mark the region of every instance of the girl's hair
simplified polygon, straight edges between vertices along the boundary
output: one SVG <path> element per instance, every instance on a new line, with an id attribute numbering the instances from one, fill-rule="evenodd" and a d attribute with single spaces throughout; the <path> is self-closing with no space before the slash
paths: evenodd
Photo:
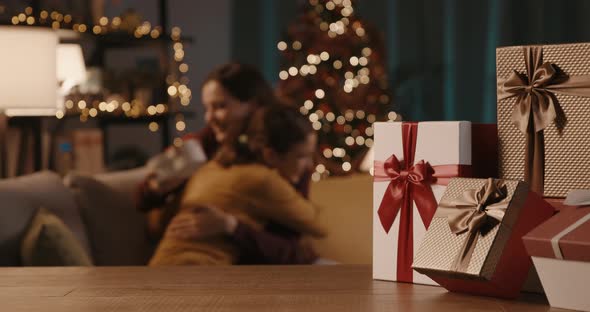
<path id="1" fill-rule="evenodd" d="M 262 163 L 263 159 L 262 153 L 264 148 L 269 148 L 280 154 L 284 154 L 288 152 L 293 145 L 303 142 L 314 131 L 308 119 L 301 115 L 299 111 L 285 106 L 277 105 L 258 109 L 248 118 L 239 123 L 232 125 L 228 131 L 228 136 L 216 156 L 216 160 L 224 167 L 228 167 L 235 164 Z"/>
<path id="2" fill-rule="evenodd" d="M 276 96 L 270 84 L 266 81 L 261 72 L 252 66 L 244 64 L 232 62 L 223 65 L 210 72 L 204 81 L 203 85 L 212 81 L 218 82 L 230 95 L 242 102 L 254 100 L 258 106 L 268 106 L 276 103 Z"/>

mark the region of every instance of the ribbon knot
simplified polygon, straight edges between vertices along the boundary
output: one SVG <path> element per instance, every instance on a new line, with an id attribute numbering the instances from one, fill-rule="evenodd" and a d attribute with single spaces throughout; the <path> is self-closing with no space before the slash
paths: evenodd
<path id="1" fill-rule="evenodd" d="M 531 56 L 528 54 L 531 58 L 527 60 L 527 65 L 529 76 L 513 71 L 511 75 L 506 79 L 500 82 L 499 88 L 498 99 L 503 99 L 513 97 L 517 97 L 517 101 L 514 107 L 512 117 L 512 121 L 521 132 L 526 134 L 532 118 L 532 127 L 535 133 L 541 131 L 547 127 L 556 119 L 558 112 L 562 112 L 559 108 L 559 103 L 553 92 L 559 92 L 559 88 L 554 88 L 560 86 L 560 81 L 569 79 L 564 73 L 560 75 L 552 64 L 547 62 L 541 65 L 537 64 L 542 60 L 542 55 L 536 54 Z"/>
<path id="2" fill-rule="evenodd" d="M 439 216 L 446 217 L 452 233 L 456 235 L 468 233 L 466 238 L 458 255 L 453 263 L 452 270 L 464 273 L 467 269 L 479 236 L 483 231 L 487 227 L 491 228 L 501 222 L 508 207 L 508 203 L 507 199 L 508 195 L 507 188 L 501 181 L 489 178 L 483 188 L 477 189 L 470 189 L 463 192 L 458 198 L 451 200 L 442 200 L 436 214 Z"/>
<path id="3" fill-rule="evenodd" d="M 418 209 L 423 217 L 424 224 L 427 226 L 430 222 L 436 208 L 436 201 L 430 187 L 432 180 L 433 169 L 428 162 L 422 160 L 407 169 L 403 169 L 404 165 L 394 154 L 382 163 L 375 161 L 375 181 L 390 181 L 385 195 L 378 211 L 382 225 L 386 232 L 389 232 L 394 220 L 402 206 L 402 200 L 412 193 L 412 198 L 416 201 Z M 430 214 L 430 218 L 426 217 Z"/>
<path id="4" fill-rule="evenodd" d="M 407 183 L 418 184 L 424 182 L 428 180 L 432 177 L 432 167 L 428 163 L 421 159 L 419 162 L 408 168 L 404 162 L 399 161 L 395 155 L 393 155 L 386 160 L 384 164 L 385 172 L 389 178 L 393 181 L 397 181 Z M 406 169 L 401 169 L 405 167 Z"/>

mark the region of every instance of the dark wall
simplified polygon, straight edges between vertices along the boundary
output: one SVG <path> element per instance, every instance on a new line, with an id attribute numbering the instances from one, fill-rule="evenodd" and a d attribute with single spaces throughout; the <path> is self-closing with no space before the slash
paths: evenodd
<path id="1" fill-rule="evenodd" d="M 590 1 L 580 0 L 559 1 L 543 0 L 372 0 L 357 0 L 356 9 L 361 18 L 378 28 L 386 42 L 390 83 L 395 94 L 394 109 L 399 112 L 408 120 L 448 120 L 459 119 L 483 122 L 495 122 L 495 48 L 499 46 L 548 43 L 560 43 L 590 41 Z M 269 79 L 276 82 L 279 63 L 276 45 L 287 26 L 299 12 L 298 7 L 304 2 L 296 0 L 255 0 L 245 1 L 233 0 L 231 51 L 232 58 L 260 66 Z"/>

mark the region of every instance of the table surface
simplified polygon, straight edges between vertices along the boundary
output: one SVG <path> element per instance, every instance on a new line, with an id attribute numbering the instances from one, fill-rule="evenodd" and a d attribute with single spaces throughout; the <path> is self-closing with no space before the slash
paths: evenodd
<path id="1" fill-rule="evenodd" d="M 557 311 L 560 309 L 550 309 L 544 296 L 525 293 L 519 300 L 511 301 L 449 293 L 439 287 L 416 285 L 372 280 L 370 265 L 334 265 L 329 266 L 237 266 L 215 267 L 163 267 L 159 268 L 137 267 L 39 268 L 0 268 L 0 311 L 217 311 L 426 311 Z"/>

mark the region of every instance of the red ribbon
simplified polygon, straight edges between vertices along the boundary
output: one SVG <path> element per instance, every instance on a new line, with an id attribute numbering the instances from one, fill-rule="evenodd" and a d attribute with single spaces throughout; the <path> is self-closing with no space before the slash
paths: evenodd
<path id="1" fill-rule="evenodd" d="M 374 166 L 374 182 L 390 181 L 379 208 L 378 213 L 383 228 L 388 234 L 398 213 L 400 213 L 400 224 L 398 237 L 397 270 L 397 281 L 412 282 L 413 276 L 411 267 L 413 258 L 413 222 L 412 203 L 415 202 L 423 224 L 428 228 L 437 208 L 437 203 L 431 188 L 431 184 L 447 185 L 451 177 L 468 176 L 471 166 L 465 165 L 448 165 L 432 166 L 423 160 L 414 163 L 415 150 L 417 137 L 418 123 L 402 123 L 402 138 L 404 161 L 400 162 L 395 155 L 390 156 L 385 162 L 375 161 Z"/>

